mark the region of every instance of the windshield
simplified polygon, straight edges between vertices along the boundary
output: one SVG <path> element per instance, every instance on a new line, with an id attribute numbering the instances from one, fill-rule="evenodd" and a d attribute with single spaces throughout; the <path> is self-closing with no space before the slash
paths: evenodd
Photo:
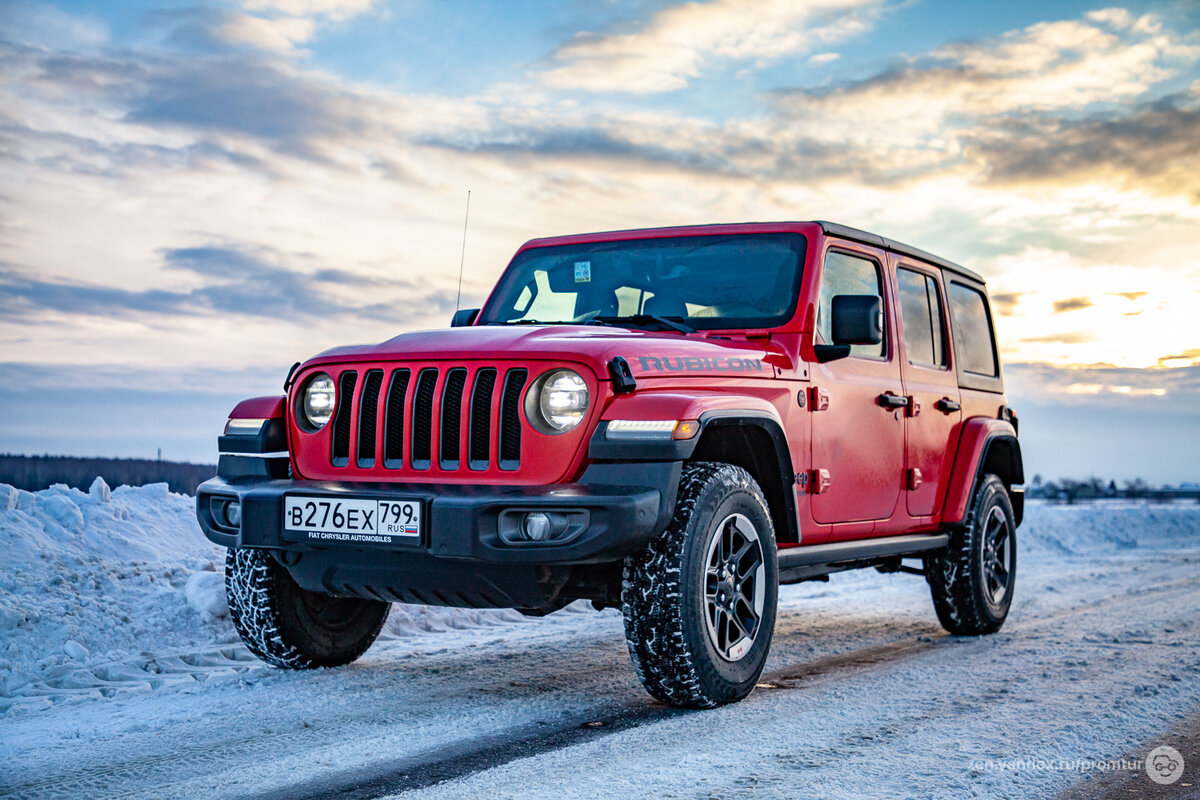
<path id="1" fill-rule="evenodd" d="M 519 255 L 509 267 L 480 317 L 480 324 L 615 323 L 650 317 L 678 321 L 693 329 L 754 328 L 776 327 L 789 320 L 796 308 L 805 244 L 804 236 L 793 234 L 742 234 L 603 242 L 528 249 Z"/>

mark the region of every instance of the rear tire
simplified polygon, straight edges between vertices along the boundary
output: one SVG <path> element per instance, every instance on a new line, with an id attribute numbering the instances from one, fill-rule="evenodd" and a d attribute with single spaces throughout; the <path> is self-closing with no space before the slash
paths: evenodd
<path id="1" fill-rule="evenodd" d="M 752 691 L 764 667 L 775 624 L 778 588 L 776 545 L 770 515 L 760 487 L 746 471 L 733 465 L 711 462 L 684 465 L 674 516 L 668 528 L 625 561 L 622 597 L 627 642 L 635 670 L 649 694 L 669 705 L 687 708 L 710 708 L 743 699 Z"/>
<path id="2" fill-rule="evenodd" d="M 248 649 L 262 660 L 275 666 L 294 669 L 341 666 L 352 662 L 364 653 L 377 637 L 388 615 L 390 604 L 377 600 L 336 597 L 306 590 L 299 586 L 283 566 L 264 549 L 236 548 L 227 552 L 225 583 L 231 619 Z"/>
<path id="3" fill-rule="evenodd" d="M 985 476 L 977 490 L 963 528 L 951 533 L 949 545 L 946 550 L 925 559 L 926 573 L 939 622 L 950 633 L 958 635 L 981 635 L 996 632 L 1005 621 L 1012 602 L 1016 576 L 1017 546 L 1015 517 L 1007 490 L 999 477 L 990 474 Z"/>

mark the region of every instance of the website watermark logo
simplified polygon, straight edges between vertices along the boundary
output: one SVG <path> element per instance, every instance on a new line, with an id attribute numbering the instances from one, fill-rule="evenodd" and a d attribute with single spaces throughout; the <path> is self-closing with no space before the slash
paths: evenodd
<path id="1" fill-rule="evenodd" d="M 1037 758 L 977 760 L 970 763 L 972 769 L 981 772 L 1061 772 L 1066 771 L 1084 774 L 1103 772 L 1144 772 L 1154 782 L 1161 785 L 1171 785 L 1181 778 L 1185 770 L 1185 763 L 1182 754 L 1174 748 L 1164 745 L 1155 748 L 1148 753 L 1145 759 L 1136 758 L 1104 759 L 1065 759 Z"/>
<path id="2" fill-rule="evenodd" d="M 1175 749 L 1169 746 L 1164 745 L 1156 748 L 1147 755 L 1145 762 L 1145 767 L 1147 774 L 1151 780 L 1158 784 L 1167 785 L 1175 783 L 1183 774 L 1185 766 L 1182 755 Z"/>

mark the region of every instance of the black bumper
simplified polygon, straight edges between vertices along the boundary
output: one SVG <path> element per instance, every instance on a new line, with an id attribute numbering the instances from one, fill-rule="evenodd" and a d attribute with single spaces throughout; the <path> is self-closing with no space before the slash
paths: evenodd
<path id="1" fill-rule="evenodd" d="M 197 495 L 197 514 L 202 530 L 211 541 L 222 546 L 263 548 L 294 554 L 319 554 L 322 561 L 334 561 L 358 550 L 381 559 L 384 554 L 504 565 L 559 565 L 597 563 L 617 560 L 645 545 L 651 534 L 665 527 L 672 513 L 680 468 L 676 461 L 644 464 L 591 465 L 578 483 L 531 487 L 321 482 L 257 477 L 215 478 L 200 485 Z M 419 539 L 404 543 L 364 544 L 317 542 L 283 530 L 283 504 L 287 495 L 419 500 L 422 505 L 423 530 Z M 586 511 L 587 525 L 567 542 L 507 544 L 499 536 L 500 514 L 507 509 Z M 242 520 L 236 528 L 214 517 L 213 499 L 239 499 Z M 281 559 L 287 564 L 294 556 Z"/>

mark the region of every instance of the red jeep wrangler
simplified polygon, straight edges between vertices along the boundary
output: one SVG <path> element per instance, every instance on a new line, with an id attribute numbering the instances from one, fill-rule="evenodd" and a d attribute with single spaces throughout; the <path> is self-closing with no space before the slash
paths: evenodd
<path id="1" fill-rule="evenodd" d="M 226 584 L 233 621 L 249 649 L 271 664 L 293 668 L 342 665 L 359 657 L 378 635 L 392 602 L 508 608 L 542 616 L 576 599 L 622 608 L 632 662 L 648 692 L 672 706 L 710 707 L 741 699 L 754 688 L 771 644 L 779 585 L 864 567 L 924 574 L 941 624 L 954 634 L 990 634 L 1004 623 L 1013 595 L 1024 476 L 1015 416 L 1007 405 L 983 279 L 958 265 L 880 236 L 826 222 L 702 226 L 603 233 L 531 241 L 519 250 L 482 309 L 456 312 L 451 330 L 408 333 L 377 345 L 335 348 L 292 368 L 283 396 L 250 399 L 236 406 L 221 437 L 218 474 L 198 491 L 198 518 L 209 539 L 228 548 Z"/>

